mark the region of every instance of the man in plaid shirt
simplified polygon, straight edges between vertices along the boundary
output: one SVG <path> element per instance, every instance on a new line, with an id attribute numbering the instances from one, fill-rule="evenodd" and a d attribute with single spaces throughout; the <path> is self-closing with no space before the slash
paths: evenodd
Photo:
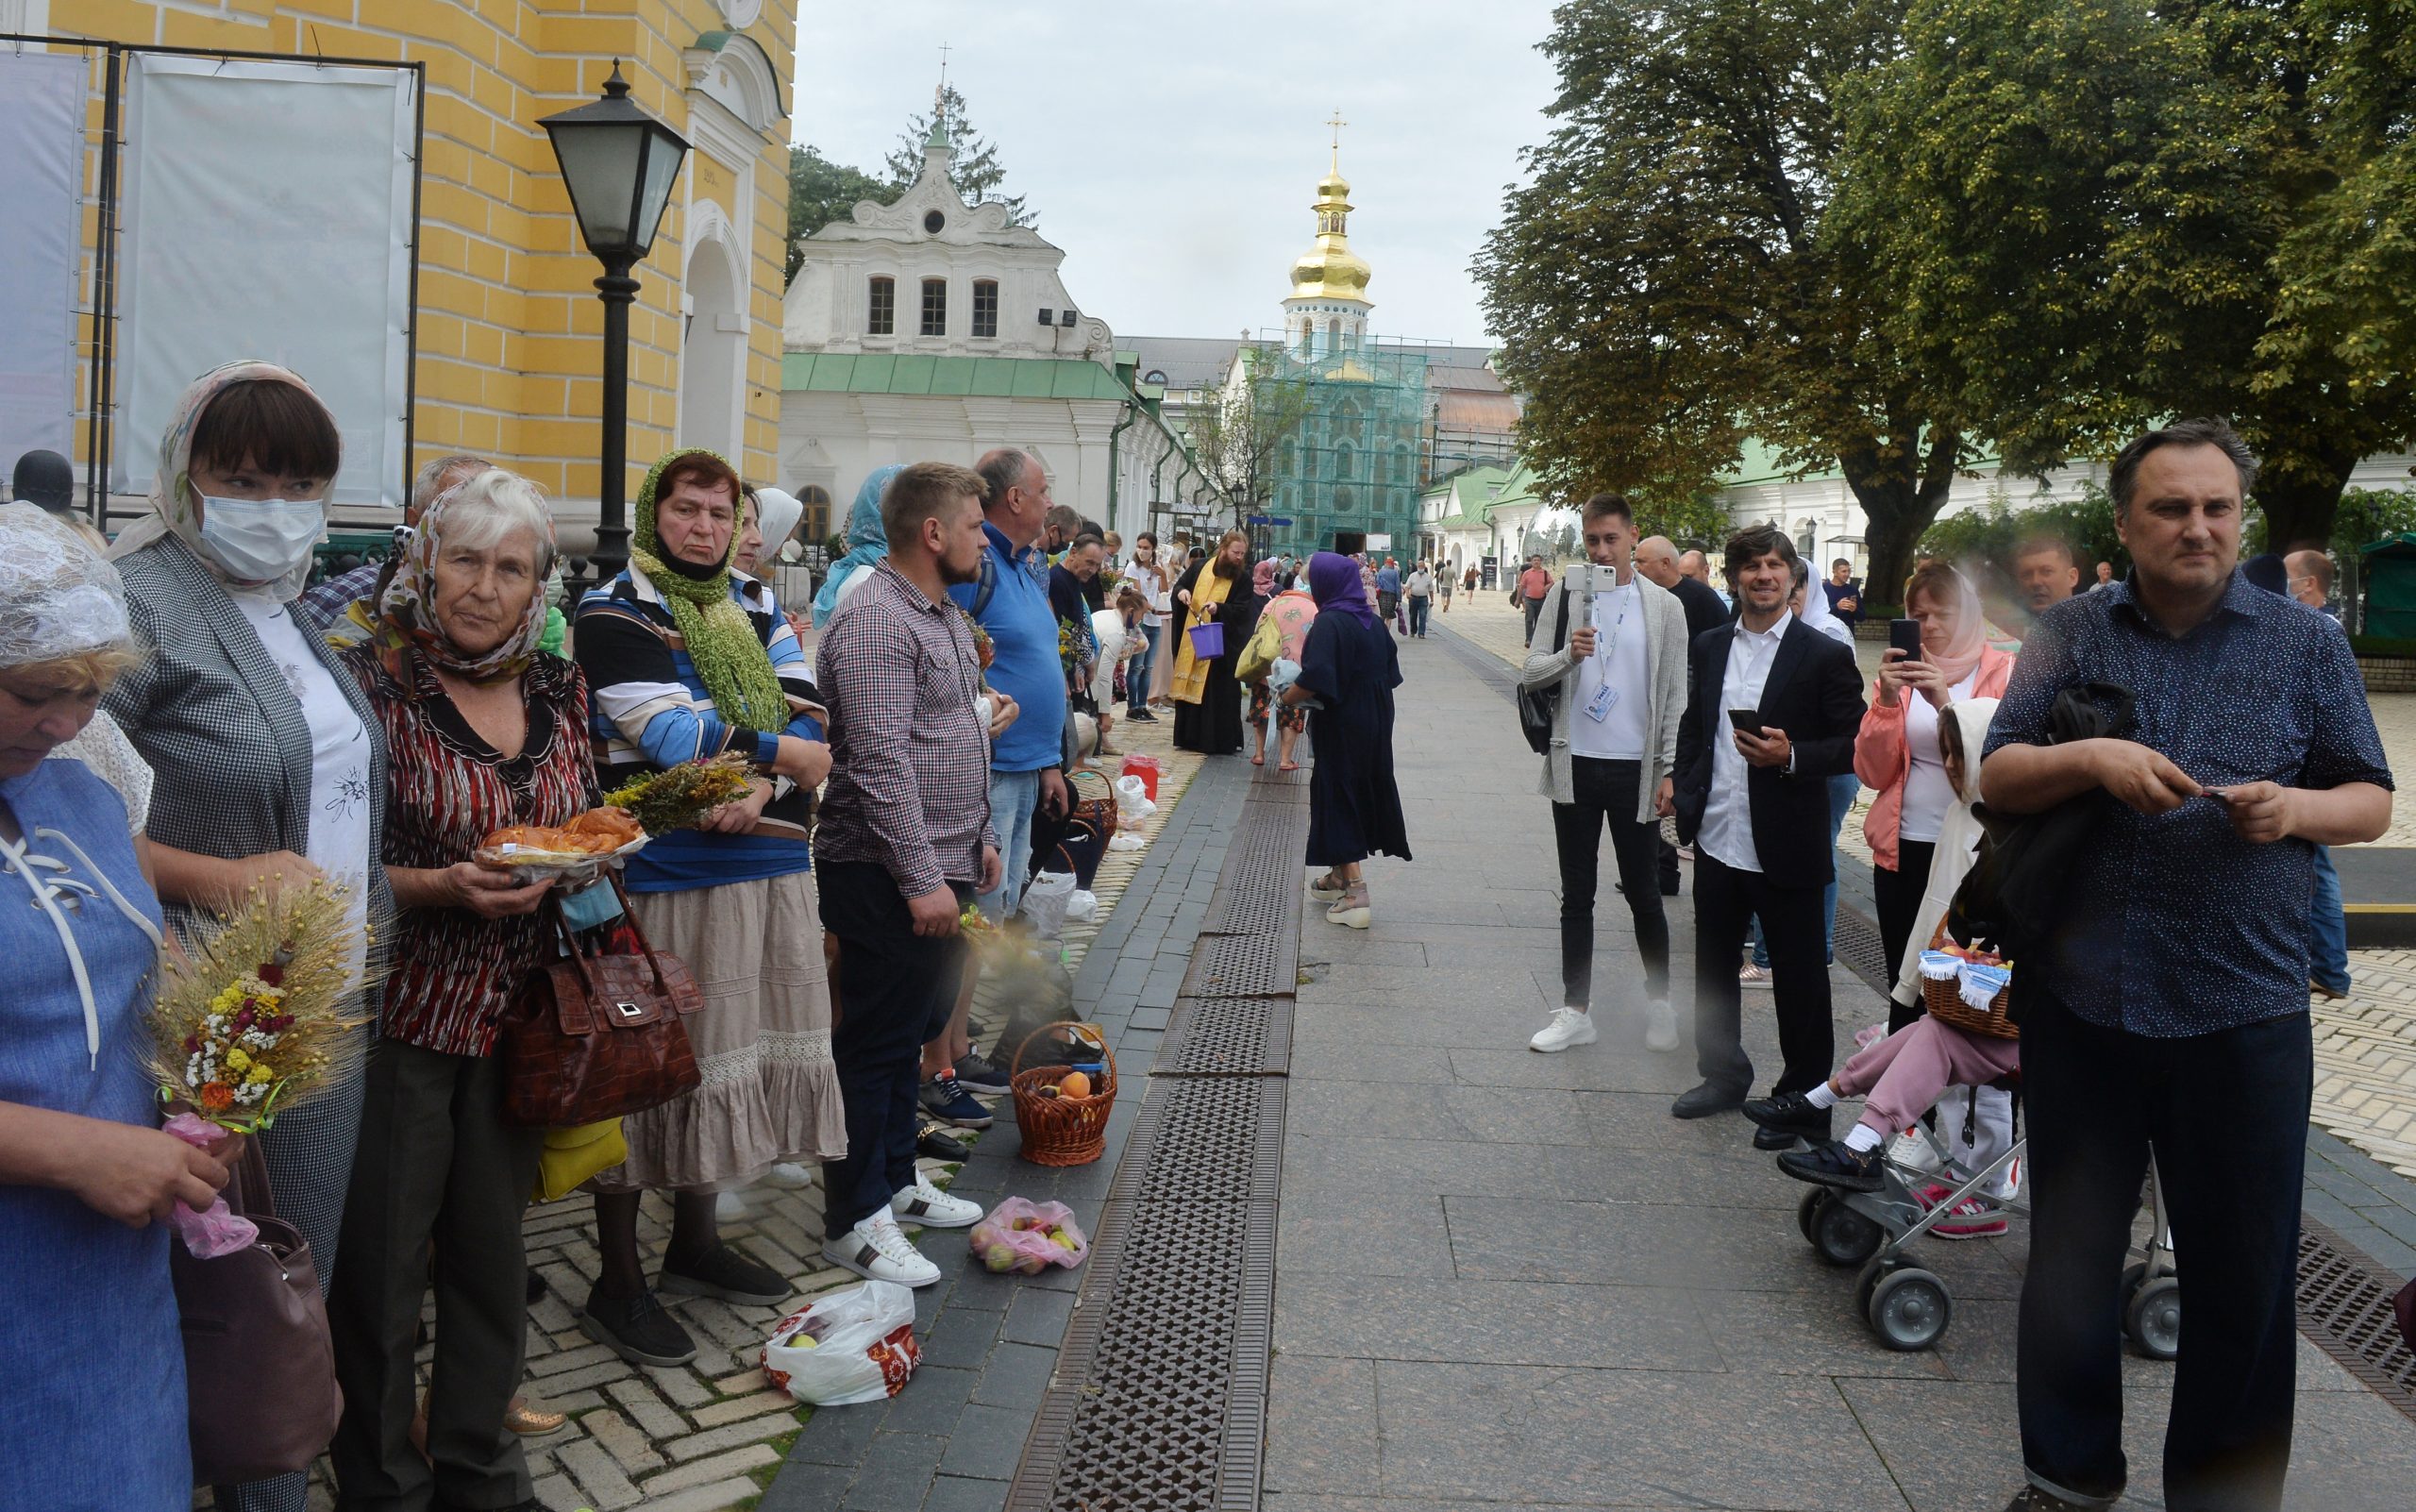
<path id="1" fill-rule="evenodd" d="M 889 553 L 825 627 L 816 651 L 817 680 L 831 708 L 830 733 L 834 761 L 815 843 L 824 927 L 841 944 L 835 985 L 840 1013 L 832 1039 L 847 1129 L 847 1155 L 825 1165 L 826 1259 L 868 1277 L 922 1287 L 942 1275 L 902 1235 L 900 1218 L 930 1227 L 969 1227 L 983 1216 L 980 1205 L 940 1193 L 914 1168 L 920 1048 L 945 1027 L 965 966 L 960 913 L 975 892 L 998 885 L 1001 857 L 990 819 L 988 729 L 982 712 L 979 664 L 967 622 L 947 596 L 948 586 L 974 580 L 984 546 L 979 474 L 944 463 L 914 463 L 891 479 L 881 503 Z"/>

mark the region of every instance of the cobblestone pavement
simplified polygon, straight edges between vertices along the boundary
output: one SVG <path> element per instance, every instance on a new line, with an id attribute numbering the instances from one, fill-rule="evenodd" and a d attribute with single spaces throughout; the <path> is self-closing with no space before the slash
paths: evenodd
<path id="1" fill-rule="evenodd" d="M 2404 1176 L 2416 1178 L 2416 951 L 2396 949 L 2352 950 L 2353 991 L 2347 1000 L 2312 1002 L 2317 1073 L 2312 1121 Z M 1524 660 L 1523 622 L 1502 594 L 1481 594 L 1456 600 L 1448 627 L 1515 666 Z M 2416 695 L 2383 694 L 2369 699 L 2392 766 L 2404 781 L 2416 776 Z M 2416 848 L 2416 798 L 2403 797 L 2394 806 L 2392 826 L 2376 846 Z M 1862 821 L 1871 795 L 1867 789 L 1845 825 L 1839 850 L 1868 867 L 1871 854 L 1862 836 Z M 1875 670 L 1878 648 L 1868 641 L 1860 647 L 1866 673 Z"/>
<path id="2" fill-rule="evenodd" d="M 2026 1263 L 2027 1224 L 1985 1243 L 1919 1242 L 1913 1252 L 1952 1289 L 1951 1327 L 1933 1351 L 1894 1353 L 1875 1341 L 1854 1304 L 1856 1272 L 1820 1265 L 1796 1230 L 1801 1187 L 1751 1148 L 1741 1117 L 1673 1122 L 1668 1099 L 1696 1080 L 1691 1057 L 1643 1050 L 1639 962 L 1624 910 L 1605 895 L 1593 983 L 1598 1043 L 1547 1057 L 1523 1046 L 1559 997 L 1554 876 L 1533 766 L 1501 697 L 1440 645 L 1404 647 L 1400 707 L 1421 714 L 1395 748 L 1416 863 L 1369 862 L 1374 927 L 1354 933 L 1305 917 L 1286 1108 L 1264 1504 L 1268 1512 L 1470 1512 L 1510 1502 L 1591 1506 L 1980 1512 L 2001 1506 L 2022 1478 L 2014 1403 L 2014 1313 Z M 2288 1507 L 2307 1512 L 2403 1509 L 2416 1474 L 2416 1425 L 2304 1341 Z M 2157 1444 L 2171 1397 L 2172 1367 L 2126 1354 L 2122 1363 L 2132 1505 L 2160 1506 Z M 1762 1067 L 1778 1064 L 1768 994 L 1746 997 L 1745 1047 Z M 1841 966 L 1833 977 L 1840 1044 L 1869 1013 L 1870 995 Z M 1691 908 L 1670 911 L 1673 960 L 1692 959 Z M 2338 1205 L 2379 1211 L 2347 1183 Z"/>
<path id="3" fill-rule="evenodd" d="M 589 1201 L 582 1196 L 530 1208 L 524 1225 L 529 1263 L 548 1290 L 530 1309 L 526 1393 L 531 1406 L 571 1415 L 562 1432 L 526 1444 L 538 1499 L 551 1512 L 643 1507 L 647 1512 L 713 1512 L 753 1504 L 770 1484 L 811 1411 L 768 1385 L 757 1363 L 759 1348 L 779 1318 L 817 1294 L 858 1279 L 819 1260 L 822 1225 L 818 1184 L 791 1191 L 762 1185 L 741 1194 L 747 1216 L 724 1224 L 724 1236 L 789 1278 L 795 1297 L 785 1308 L 749 1307 L 693 1297 L 663 1299 L 698 1343 L 698 1355 L 687 1366 L 665 1369 L 632 1366 L 581 1334 L 576 1317 L 597 1269 Z M 1171 714 L 1153 725 L 1119 723 L 1110 743 L 1123 751 L 1153 754 L 1164 764 L 1159 807 L 1142 832 L 1154 841 L 1199 768 L 1200 757 L 1171 749 Z M 1095 882 L 1100 915 L 1064 932 L 1068 968 L 1077 968 L 1149 852 L 1110 850 Z M 641 1211 L 640 1240 L 651 1269 L 669 1233 L 669 1202 L 649 1193 Z M 312 1512 L 333 1508 L 323 1460 L 310 1498 Z M 946 1185 L 958 1168 L 925 1159 L 919 1164 Z M 964 1249 L 959 1234 L 934 1234 L 932 1251 Z"/>

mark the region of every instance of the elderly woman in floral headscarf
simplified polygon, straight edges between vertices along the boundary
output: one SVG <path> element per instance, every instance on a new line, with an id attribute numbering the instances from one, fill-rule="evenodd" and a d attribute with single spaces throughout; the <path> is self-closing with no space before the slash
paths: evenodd
<path id="1" fill-rule="evenodd" d="M 762 1306 L 788 1302 L 791 1288 L 779 1273 L 719 1240 L 715 1195 L 765 1175 L 789 1185 L 811 1179 L 792 1164 L 844 1154 L 845 1123 L 833 1062 L 823 935 L 806 837 L 813 792 L 830 767 L 817 696 L 795 631 L 766 588 L 751 595 L 734 572 L 742 482 L 727 462 L 707 450 L 670 452 L 651 469 L 636 501 L 630 567 L 585 597 L 573 639 L 596 708 L 590 724 L 604 787 L 701 757 L 737 751 L 754 769 L 751 796 L 717 811 L 698 829 L 657 837 L 629 864 L 626 882 L 651 943 L 682 958 L 702 985 L 707 1006 L 686 1022 L 704 1081 L 695 1091 L 624 1121 L 629 1158 L 596 1180 L 601 1269 L 580 1317 L 587 1334 L 638 1364 L 675 1365 L 694 1356 L 694 1343 L 645 1282 L 635 1240 L 639 1193 L 647 1187 L 674 1192 L 674 1226 L 661 1269 L 661 1289 Z"/>
<path id="2" fill-rule="evenodd" d="M 342 458 L 337 421 L 301 377 L 269 362 L 239 361 L 204 375 L 182 395 L 161 442 L 148 516 L 126 530 L 113 548 L 136 633 L 152 650 L 117 680 L 103 702 L 156 777 L 146 832 L 159 896 L 173 921 L 260 887 L 326 876 L 346 887 L 355 926 L 381 931 L 391 899 L 379 855 L 387 765 L 381 731 L 358 683 L 338 667 L 324 641 L 296 623 L 291 605 L 308 579 Z M 360 1117 L 361 1084 L 358 1075 L 282 1115 L 260 1140 L 278 1213 L 309 1241 L 323 1287 L 336 1275 L 340 1227 Z M 221 1491 L 220 1505 L 250 1512 L 302 1512 L 308 1478 L 298 1473 Z"/>
<path id="3" fill-rule="evenodd" d="M 535 1179 L 544 1134 L 503 1121 L 506 1067 L 495 1051 L 499 1020 L 518 986 L 552 950 L 540 906 L 550 886 L 477 865 L 472 852 L 497 828 L 562 825 L 597 798 L 584 681 L 572 664 L 541 649 L 555 548 L 550 512 L 535 485 L 507 470 L 488 469 L 444 494 L 427 510 L 380 596 L 371 638 L 343 653 L 343 664 L 368 696 L 392 762 L 381 859 L 398 905 L 379 1040 L 373 1050 L 344 1233 L 349 1261 L 332 1291 L 330 1315 L 345 1409 L 332 1455 L 347 1504 L 409 1504 L 433 1484 L 455 1504 L 519 1505 L 534 1495 L 518 1439 L 505 1417 L 521 1377 L 526 1317 L 521 1218 Z M 416 1333 L 428 1283 L 428 1246 L 441 1234 L 435 1376 L 424 1456 L 411 1446 Z"/>

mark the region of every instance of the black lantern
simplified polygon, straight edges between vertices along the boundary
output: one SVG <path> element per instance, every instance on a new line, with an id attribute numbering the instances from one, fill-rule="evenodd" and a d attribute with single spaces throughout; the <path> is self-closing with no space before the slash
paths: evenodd
<path id="1" fill-rule="evenodd" d="M 639 286 L 629 271 L 647 255 L 689 145 L 683 138 L 633 102 L 616 61 L 599 100 L 540 120 L 547 131 L 584 241 L 606 270 L 595 282 L 605 309 L 601 406 L 603 429 L 597 546 L 593 559 L 599 580 L 609 581 L 627 561 L 629 530 L 625 513 L 629 311 Z"/>

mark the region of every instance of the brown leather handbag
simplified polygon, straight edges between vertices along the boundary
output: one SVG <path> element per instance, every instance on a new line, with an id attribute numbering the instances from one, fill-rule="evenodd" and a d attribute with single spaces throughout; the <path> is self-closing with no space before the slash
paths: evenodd
<path id="1" fill-rule="evenodd" d="M 567 1127 L 597 1122 L 660 1106 L 700 1084 L 700 1073 L 681 1017 L 703 1007 L 702 991 L 683 962 L 650 947 L 616 875 L 607 874 L 623 906 L 622 926 L 637 948 L 634 953 L 586 954 L 556 902 L 546 904 L 562 953 L 530 974 L 499 1023 L 507 1071 L 505 1118 L 523 1126 Z"/>
<path id="2" fill-rule="evenodd" d="M 189 1429 L 195 1485 L 230 1486 L 306 1470 L 333 1438 L 343 1402 L 335 1378 L 328 1319 L 310 1248 L 294 1226 L 276 1217 L 259 1140 L 247 1140 L 225 1194 L 230 1209 L 249 1218 L 259 1230 L 258 1241 L 239 1252 L 199 1260 L 173 1236 L 168 1244 L 186 1360 Z"/>

